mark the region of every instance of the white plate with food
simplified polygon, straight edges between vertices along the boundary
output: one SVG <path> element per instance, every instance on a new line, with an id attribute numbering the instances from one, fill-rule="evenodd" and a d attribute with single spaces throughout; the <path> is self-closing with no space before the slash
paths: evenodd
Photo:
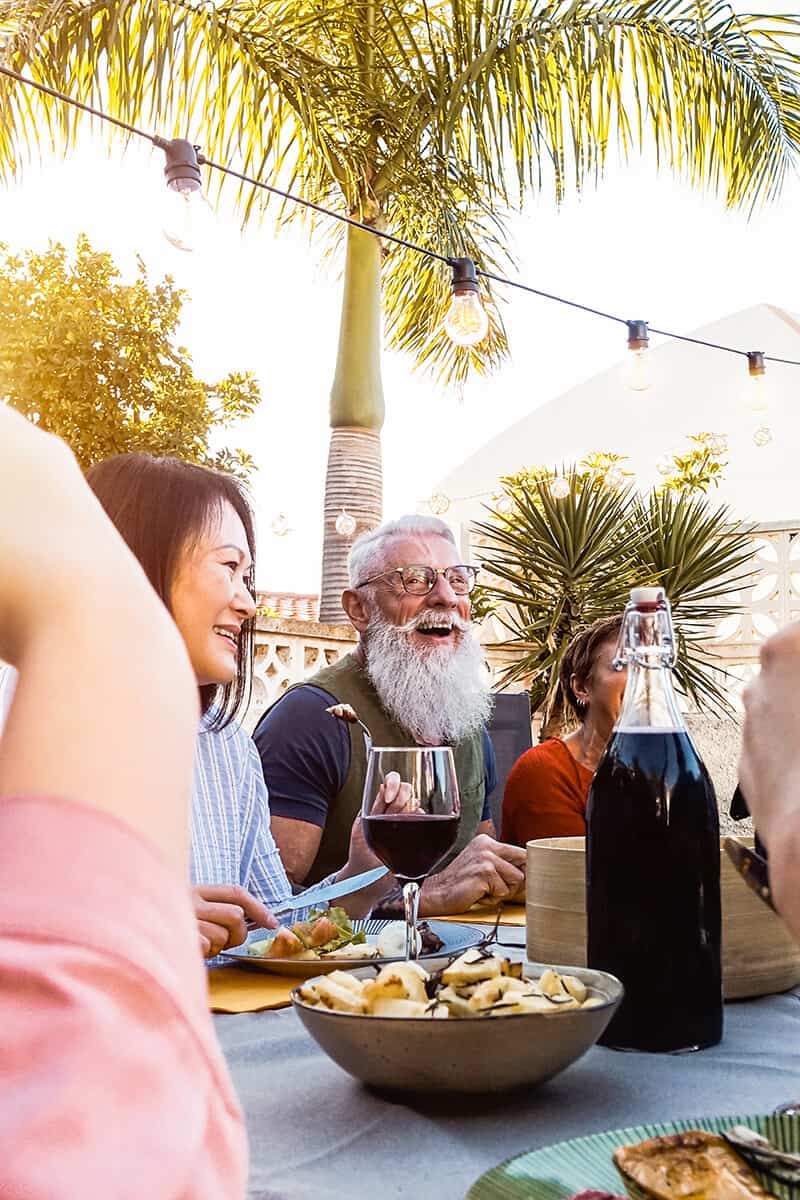
<path id="1" fill-rule="evenodd" d="M 276 974 L 306 979 L 330 971 L 374 965 L 379 967 L 405 958 L 405 921 L 369 919 L 350 921 L 343 909 L 332 908 L 323 912 L 311 913 L 307 921 L 281 928 L 275 933 L 259 931 L 243 945 L 222 954 L 228 961 Z M 486 932 L 467 925 L 433 920 L 419 922 L 420 961 L 458 954 L 483 942 Z"/>

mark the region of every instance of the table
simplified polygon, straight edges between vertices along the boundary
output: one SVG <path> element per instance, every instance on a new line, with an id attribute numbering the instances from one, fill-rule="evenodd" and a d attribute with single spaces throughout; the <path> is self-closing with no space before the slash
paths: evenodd
<path id="1" fill-rule="evenodd" d="M 799 992 L 725 1005 L 725 1038 L 719 1046 L 696 1054 L 674 1056 L 625 1054 L 596 1047 L 561 1075 L 531 1091 L 508 1096 L 457 1099 L 388 1097 L 364 1088 L 329 1060 L 304 1030 L 292 1010 L 215 1017 L 215 1026 L 247 1117 L 251 1149 L 250 1200 L 458 1200 L 484 1171 L 510 1156 L 560 1140 L 627 1125 L 728 1112 L 765 1112 L 790 1099 L 800 1099 L 800 996 Z"/>

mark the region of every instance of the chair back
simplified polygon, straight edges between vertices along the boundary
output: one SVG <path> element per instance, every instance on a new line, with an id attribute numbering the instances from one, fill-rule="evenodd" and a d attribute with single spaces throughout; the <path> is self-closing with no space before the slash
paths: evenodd
<path id="1" fill-rule="evenodd" d="M 498 835 L 501 827 L 502 803 L 506 780 L 514 763 L 532 744 L 530 701 L 528 693 L 523 691 L 518 693 L 500 692 L 494 694 L 494 709 L 488 725 L 488 731 L 495 752 L 497 772 L 497 785 L 490 799 L 491 813 Z"/>

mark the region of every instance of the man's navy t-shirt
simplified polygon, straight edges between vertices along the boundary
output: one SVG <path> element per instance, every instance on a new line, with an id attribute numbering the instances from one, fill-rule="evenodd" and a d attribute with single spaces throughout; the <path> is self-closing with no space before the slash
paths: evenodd
<path id="1" fill-rule="evenodd" d="M 294 689 L 261 718 L 253 734 L 261 759 L 268 790 L 271 815 L 304 821 L 322 828 L 326 825 L 328 806 L 341 790 L 349 772 L 351 751 L 348 725 L 324 711 L 337 700 L 323 689 L 309 684 Z M 485 792 L 481 821 L 491 819 L 489 799 L 497 784 L 495 755 L 488 733 L 484 728 Z"/>

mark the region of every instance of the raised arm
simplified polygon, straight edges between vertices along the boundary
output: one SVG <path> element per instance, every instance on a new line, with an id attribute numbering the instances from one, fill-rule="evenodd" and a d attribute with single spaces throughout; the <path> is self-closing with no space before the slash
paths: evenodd
<path id="1" fill-rule="evenodd" d="M 78 799 L 121 818 L 155 843 L 184 879 L 187 868 L 188 808 L 197 713 L 197 691 L 183 644 L 172 620 L 82 478 L 73 456 L 61 441 L 38 431 L 6 405 L 0 405 L 0 656 L 18 668 L 19 680 L 0 746 L 0 793 L 46 793 Z"/>
<path id="2" fill-rule="evenodd" d="M 122 1195 L 120 1162 L 135 1161 L 136 1196 L 211 1195 L 220 1200 L 241 1200 L 245 1192 L 246 1154 L 242 1120 L 208 1016 L 206 987 L 187 887 L 188 808 L 197 717 L 197 691 L 178 632 L 136 563 L 89 490 L 68 450 L 0 403 L 0 655 L 20 672 L 0 748 L 0 1088 L 5 1096 L 29 1096 L 33 1104 L 0 1104 L 0 1142 L 14 1151 L 0 1156 L 0 1195 L 45 1200 Z M 65 1095 L 69 1095 L 69 1133 L 65 1138 Z"/>

